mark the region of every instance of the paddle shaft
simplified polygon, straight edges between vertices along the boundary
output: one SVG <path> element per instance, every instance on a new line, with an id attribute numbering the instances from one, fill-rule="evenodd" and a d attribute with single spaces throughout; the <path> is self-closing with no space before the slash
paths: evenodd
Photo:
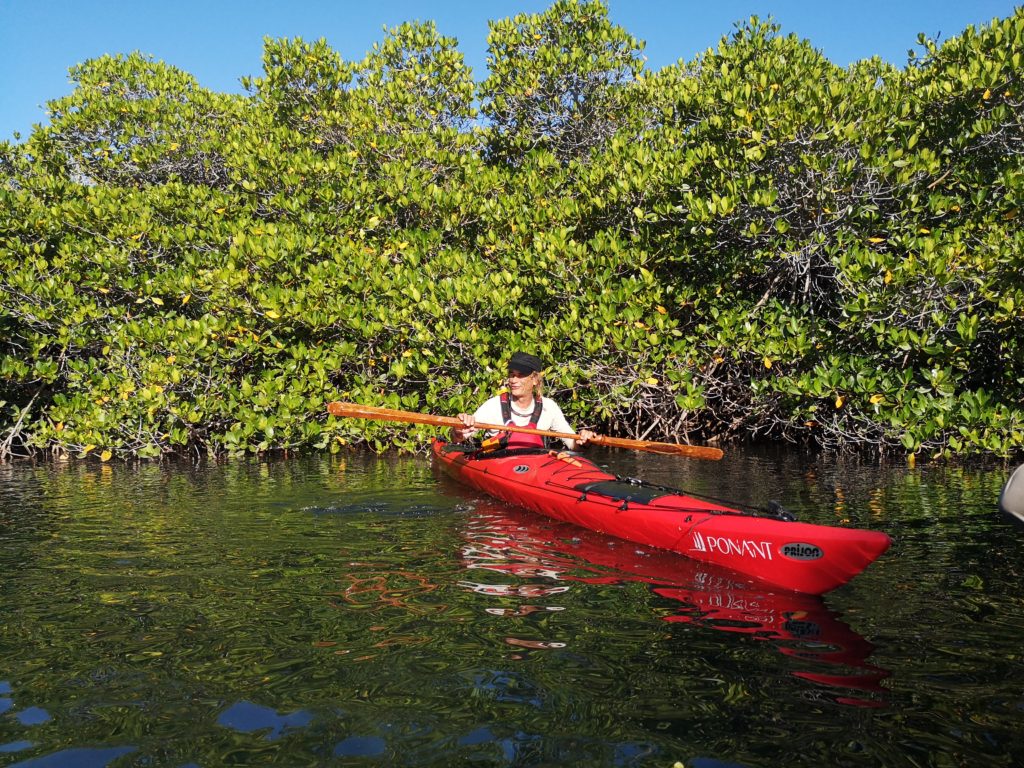
<path id="1" fill-rule="evenodd" d="M 337 401 L 327 404 L 328 412 L 337 417 L 356 418 L 422 424 L 440 427 L 466 428 L 459 418 L 417 413 Z M 719 449 L 710 447 L 685 445 L 619 438 L 596 435 L 588 441 L 593 444 L 702 459 L 717 460 L 722 458 L 723 452 Z M 580 441 L 580 435 L 508 425 L 499 425 L 479 423 L 474 424 L 475 429 L 513 432 Z"/>

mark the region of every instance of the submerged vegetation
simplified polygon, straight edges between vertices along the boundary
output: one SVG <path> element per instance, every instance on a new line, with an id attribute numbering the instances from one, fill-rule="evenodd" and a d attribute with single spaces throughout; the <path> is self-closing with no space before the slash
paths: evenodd
<path id="1" fill-rule="evenodd" d="M 360 62 L 346 62 L 323 41 L 266 40 L 262 76 L 245 80 L 245 95 L 211 93 L 185 72 L 137 53 L 97 58 L 72 69 L 73 94 L 49 104 L 50 120 L 21 143 L 0 143 L 0 457 L 52 450 L 103 458 L 315 448 L 415 446 L 416 429 L 328 418 L 323 405 L 330 398 L 445 413 L 471 409 L 497 386 L 506 355 L 522 346 L 553 362 L 548 385 L 575 423 L 627 436 L 687 440 L 762 438 L 933 456 L 1020 455 L 1024 448 L 1024 241 L 1020 210 L 1024 180 L 1024 10 L 939 44 L 924 38 L 903 70 L 875 59 L 837 68 L 808 42 L 753 18 L 699 56 L 652 73 L 643 68 L 642 44 L 610 21 L 602 4 L 561 0 L 545 12 L 491 23 L 487 77 L 477 84 L 453 40 L 426 22 L 393 28 Z"/>

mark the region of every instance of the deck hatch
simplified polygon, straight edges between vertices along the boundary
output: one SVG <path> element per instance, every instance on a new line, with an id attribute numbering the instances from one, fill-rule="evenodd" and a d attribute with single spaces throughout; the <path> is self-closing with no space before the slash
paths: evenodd
<path id="1" fill-rule="evenodd" d="M 578 491 L 585 495 L 596 494 L 620 501 L 648 504 L 657 499 L 672 495 L 677 495 L 658 488 L 612 480 L 584 483 L 574 486 L 574 490 Z"/>

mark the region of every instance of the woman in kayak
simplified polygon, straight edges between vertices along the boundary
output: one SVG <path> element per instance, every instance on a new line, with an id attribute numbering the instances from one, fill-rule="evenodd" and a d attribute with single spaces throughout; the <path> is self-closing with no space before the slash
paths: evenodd
<path id="1" fill-rule="evenodd" d="M 458 417 L 465 427 L 453 431 L 455 439 L 463 442 L 471 439 L 478 430 L 473 426 L 478 422 L 489 424 L 502 424 L 575 434 L 557 403 L 550 399 L 542 396 L 542 363 L 537 356 L 521 352 L 515 352 L 508 363 L 507 391 L 486 401 L 472 414 L 459 413 Z M 494 450 L 504 448 L 545 447 L 542 436 L 512 432 L 492 432 L 487 435 L 483 445 L 486 450 Z M 595 433 L 589 430 L 580 430 L 579 440 L 563 439 L 566 446 L 571 450 L 581 446 L 594 437 Z"/>

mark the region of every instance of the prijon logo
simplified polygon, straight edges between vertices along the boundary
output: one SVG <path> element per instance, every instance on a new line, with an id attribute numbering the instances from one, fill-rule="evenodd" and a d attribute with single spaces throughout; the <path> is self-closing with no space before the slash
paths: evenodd
<path id="1" fill-rule="evenodd" d="M 520 474 L 528 472 L 530 469 L 529 465 L 516 465 L 513 469 L 514 473 Z"/>
<path id="2" fill-rule="evenodd" d="M 783 629 L 798 638 L 805 639 L 810 639 L 819 638 L 822 634 L 820 625 L 814 621 L 793 619 L 787 619 L 783 625 Z"/>
<path id="3" fill-rule="evenodd" d="M 706 553 L 717 553 L 743 556 L 758 559 L 772 560 L 771 542 L 729 538 L 721 536 L 705 536 L 697 531 L 693 536 L 693 546 L 691 551 L 696 551 Z"/>
<path id="4" fill-rule="evenodd" d="M 788 558 L 796 560 L 813 560 L 821 558 L 824 554 L 822 549 L 815 545 L 807 543 L 794 542 L 782 545 L 780 551 L 782 555 Z"/>

